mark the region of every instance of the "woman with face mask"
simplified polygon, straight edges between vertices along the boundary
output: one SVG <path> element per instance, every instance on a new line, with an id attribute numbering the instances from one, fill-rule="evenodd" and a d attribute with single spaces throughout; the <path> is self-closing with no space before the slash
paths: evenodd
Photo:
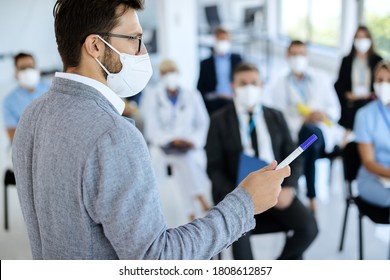
<path id="1" fill-rule="evenodd" d="M 378 64 L 375 71 L 374 89 L 378 99 L 363 107 L 357 112 L 354 130 L 356 137 L 356 141 L 358 144 L 358 149 L 362 164 L 357 177 L 359 194 L 362 198 L 368 202 L 381 207 L 390 207 L 390 112 L 390 61 L 383 61 Z M 390 249 L 389 251 L 389 260 L 390 258 Z"/>
<path id="2" fill-rule="evenodd" d="M 368 28 L 364 26 L 359 26 L 354 36 L 353 45 L 351 51 L 342 61 L 337 81 L 336 80 L 335 86 L 340 102 L 342 110 L 339 122 L 347 131 L 346 136 L 346 141 L 353 127 L 356 111 L 369 102 L 374 99 L 374 95 L 373 82 L 374 74 L 373 72 L 376 65 L 382 58 L 375 52 L 373 38 Z"/>

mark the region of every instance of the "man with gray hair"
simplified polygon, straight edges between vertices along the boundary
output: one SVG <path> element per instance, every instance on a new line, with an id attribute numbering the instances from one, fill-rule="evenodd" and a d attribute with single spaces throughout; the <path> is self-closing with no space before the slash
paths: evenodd
<path id="1" fill-rule="evenodd" d="M 173 175 L 184 206 L 186 218 L 191 221 L 201 214 L 199 204 L 204 212 L 210 208 L 206 196 L 207 188 L 210 184 L 206 172 L 206 157 L 204 149 L 209 123 L 209 117 L 200 93 L 195 89 L 187 89 L 182 84 L 178 67 L 173 60 L 165 59 L 160 64 L 160 81 L 156 86 L 144 91 L 141 101 L 140 111 L 144 122 L 144 135 L 148 144 L 157 181 L 159 187 L 164 185 L 167 175 Z"/>

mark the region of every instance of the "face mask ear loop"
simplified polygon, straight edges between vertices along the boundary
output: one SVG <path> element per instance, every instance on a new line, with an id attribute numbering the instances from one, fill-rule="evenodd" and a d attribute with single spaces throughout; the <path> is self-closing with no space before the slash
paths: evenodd
<path id="1" fill-rule="evenodd" d="M 107 75 L 111 75 L 111 74 L 101 62 L 96 58 L 95 59 L 97 62 L 107 74 Z"/>
<path id="2" fill-rule="evenodd" d="M 120 52 L 118 51 L 110 44 L 99 35 L 96 34 L 97 37 L 101 40 L 109 47 L 121 57 L 122 56 Z M 112 74 L 103 66 L 103 65 L 96 57 L 95 59 L 98 63 L 103 69 L 107 74 L 108 75 Z"/>
<path id="3" fill-rule="evenodd" d="M 111 45 L 106 41 L 99 35 L 95 35 L 101 40 L 115 52 L 120 56 L 121 56 L 121 53 L 117 50 Z"/>

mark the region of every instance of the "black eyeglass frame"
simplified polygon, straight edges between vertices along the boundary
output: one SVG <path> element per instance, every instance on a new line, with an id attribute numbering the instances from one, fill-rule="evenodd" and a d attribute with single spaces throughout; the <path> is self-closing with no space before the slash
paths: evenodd
<path id="1" fill-rule="evenodd" d="M 142 46 L 143 42 L 143 36 L 141 35 L 134 36 L 126 35 L 111 33 L 96 33 L 97 35 L 104 36 L 114 37 L 127 39 L 130 40 L 138 40 L 138 53 L 142 52 L 141 51 Z"/>

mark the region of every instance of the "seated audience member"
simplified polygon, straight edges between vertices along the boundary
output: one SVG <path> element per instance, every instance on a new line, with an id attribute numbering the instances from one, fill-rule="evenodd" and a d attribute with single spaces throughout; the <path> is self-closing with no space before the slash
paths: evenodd
<path id="1" fill-rule="evenodd" d="M 34 58 L 31 54 L 23 53 L 19 53 L 14 58 L 15 70 L 15 74 L 18 84 L 16 88 L 5 97 L 3 105 L 4 115 L 4 122 L 6 127 L 10 142 L 12 142 L 16 127 L 22 114 L 27 106 L 34 100 L 39 97 L 48 90 L 48 86 L 43 83 L 40 78 L 40 71 L 36 68 L 36 64 Z"/>
<path id="2" fill-rule="evenodd" d="M 206 105 L 207 110 L 210 115 L 217 110 L 228 104 L 230 104 L 232 99 L 232 94 L 231 83 L 233 70 L 242 60 L 240 55 L 231 52 L 231 47 L 230 34 L 226 29 L 219 27 L 214 31 L 215 43 L 212 56 L 202 61 L 200 65 L 200 70 L 197 88 L 201 93 Z"/>
<path id="3" fill-rule="evenodd" d="M 367 27 L 363 26 L 359 26 L 354 36 L 354 41 L 350 53 L 342 60 L 337 81 L 334 85 L 341 105 L 341 117 L 339 121 L 340 124 L 347 129 L 345 137 L 346 142 L 353 127 L 356 111 L 363 106 L 374 99 L 373 86 L 375 65 L 382 59 L 375 51 L 372 35 Z"/>
<path id="4" fill-rule="evenodd" d="M 292 140 L 285 120 L 281 112 L 262 105 L 262 83 L 258 69 L 253 64 L 243 63 L 235 68 L 232 86 L 234 91 L 234 103 L 216 112 L 211 118 L 210 127 L 207 139 L 206 150 L 208 162 L 207 171 L 212 183 L 212 191 L 214 203 L 218 203 L 230 192 L 235 188 L 238 174 L 239 158 L 241 153 L 261 159 L 266 162 L 276 161 L 280 162 L 294 150 L 295 146 Z M 256 228 L 250 233 L 255 234 L 270 226 L 277 231 L 289 232 L 283 250 L 277 259 L 302 259 L 305 251 L 316 237 L 318 230 L 314 216 L 301 202 L 296 196 L 297 181 L 301 172 L 299 160 L 295 160 L 291 165 L 291 176 L 285 180 L 276 206 L 256 217 Z M 234 259 L 253 259 L 249 238 L 251 234 L 246 234 L 232 245 Z"/>
<path id="5" fill-rule="evenodd" d="M 309 200 L 309 207 L 314 213 L 315 209 L 315 199 L 316 195 L 315 186 L 315 164 L 316 160 L 333 151 L 339 131 L 339 129 L 336 125 L 340 115 L 340 105 L 336 93 L 330 80 L 323 74 L 308 67 L 307 45 L 300 41 L 292 41 L 287 52 L 287 57 L 290 68 L 288 72 L 284 73 L 278 77 L 270 88 L 268 99 L 269 105 L 281 111 L 286 119 L 294 142 L 298 144 L 302 143 L 313 134 L 317 134 L 318 140 L 309 147 L 302 156 L 304 160 L 303 171 L 306 179 L 307 193 Z"/>
<path id="6" fill-rule="evenodd" d="M 34 58 L 31 54 L 23 53 L 19 53 L 14 58 L 15 72 L 15 76 L 19 85 L 14 89 L 4 98 L 3 105 L 3 110 L 4 124 L 9 138 L 9 142 L 12 143 L 17 125 L 25 109 L 31 102 L 39 97 L 48 90 L 48 86 L 41 81 L 40 76 L 40 72 L 36 67 L 36 63 Z M 6 164 L 6 168 L 12 170 L 11 149 L 11 144 L 9 147 L 8 156 Z"/>
<path id="7" fill-rule="evenodd" d="M 144 92 L 141 101 L 140 109 L 144 124 L 144 135 L 149 145 L 151 156 L 159 185 L 162 183 L 168 172 L 172 172 L 183 195 L 184 203 L 188 208 L 188 216 L 191 221 L 196 215 L 196 202 L 200 203 L 203 210 L 208 210 L 209 206 L 205 194 L 208 178 L 207 179 L 204 147 L 209 124 L 209 118 L 203 101 L 198 91 L 185 89 L 181 86 L 178 68 L 173 60 L 164 60 L 160 65 L 161 82 L 154 88 Z"/>
<path id="8" fill-rule="evenodd" d="M 381 207 L 390 207 L 390 112 L 390 61 L 383 61 L 378 63 L 374 75 L 374 90 L 378 100 L 372 102 L 359 109 L 356 115 L 354 128 L 355 140 L 358 144 L 358 149 L 362 163 L 357 178 L 359 195 L 368 202 Z M 389 260 L 390 258 L 390 247 L 389 249 Z"/>

